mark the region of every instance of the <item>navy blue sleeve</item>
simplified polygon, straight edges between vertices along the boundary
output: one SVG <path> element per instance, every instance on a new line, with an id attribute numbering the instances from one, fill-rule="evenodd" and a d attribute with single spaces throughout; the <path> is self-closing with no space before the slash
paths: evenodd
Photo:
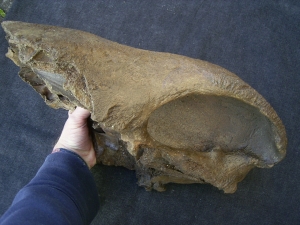
<path id="1" fill-rule="evenodd" d="M 85 162 L 76 154 L 67 150 L 61 149 L 60 151 L 49 155 L 42 166 L 39 170 L 34 178 L 23 188 L 17 194 L 11 206 L 0 219 L 0 224 L 69 224 L 75 225 L 78 224 L 90 224 L 97 213 L 99 206 L 99 201 L 95 181 Z"/>

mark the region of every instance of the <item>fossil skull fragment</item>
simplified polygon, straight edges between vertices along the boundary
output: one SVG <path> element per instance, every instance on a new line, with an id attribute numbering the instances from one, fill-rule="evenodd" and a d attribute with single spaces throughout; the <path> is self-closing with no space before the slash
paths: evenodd
<path id="1" fill-rule="evenodd" d="M 136 170 L 140 185 L 148 189 L 164 190 L 164 184 L 171 182 L 178 183 L 209 183 L 228 193 L 235 192 L 237 185 L 253 167 L 270 167 L 284 158 L 287 142 L 284 126 L 274 110 L 263 97 L 234 74 L 216 65 L 203 61 L 173 54 L 148 51 L 125 46 L 82 31 L 44 25 L 8 21 L 2 23 L 10 46 L 7 55 L 20 69 L 20 77 L 34 88 L 44 99 L 49 106 L 56 108 L 72 109 L 78 105 L 91 111 L 94 130 L 94 137 L 97 143 L 99 155 L 98 162 L 108 165 L 124 166 Z"/>

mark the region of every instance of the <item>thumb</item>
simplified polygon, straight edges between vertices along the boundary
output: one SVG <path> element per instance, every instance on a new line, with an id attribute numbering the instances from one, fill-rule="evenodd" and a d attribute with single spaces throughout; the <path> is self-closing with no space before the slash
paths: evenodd
<path id="1" fill-rule="evenodd" d="M 90 112 L 87 110 L 83 108 L 79 107 L 77 107 L 73 112 L 69 111 L 68 116 L 69 114 L 69 118 L 71 118 L 71 119 L 79 122 L 80 121 L 84 120 L 84 121 L 90 116 Z"/>

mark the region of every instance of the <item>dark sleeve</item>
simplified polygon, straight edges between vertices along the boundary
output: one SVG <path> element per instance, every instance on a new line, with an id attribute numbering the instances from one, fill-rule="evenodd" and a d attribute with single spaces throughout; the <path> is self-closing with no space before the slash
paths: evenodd
<path id="1" fill-rule="evenodd" d="M 30 183 L 20 190 L 16 196 L 11 206 L 1 218 L 0 224 L 76 224 L 90 224 L 93 219 L 96 215 L 99 207 L 99 201 L 95 181 L 85 162 L 76 154 L 67 150 L 61 149 L 60 151 L 49 155 L 46 159 L 44 163 Z"/>

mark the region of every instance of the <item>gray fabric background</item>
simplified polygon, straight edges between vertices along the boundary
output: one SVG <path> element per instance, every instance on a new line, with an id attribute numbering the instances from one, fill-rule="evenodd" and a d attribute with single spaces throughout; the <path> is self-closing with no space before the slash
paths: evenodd
<path id="1" fill-rule="evenodd" d="M 15 0 L 6 20 L 16 20 L 61 26 L 87 31 L 116 42 L 143 49 L 174 53 L 209 61 L 234 72 L 264 96 L 276 110 L 286 127 L 289 143 L 286 159 L 271 169 L 253 169 L 239 185 L 236 194 L 225 194 L 210 185 L 183 185 L 169 184 L 166 193 L 148 192 L 136 185 L 135 173 L 122 168 L 98 166 L 93 170 L 97 183 L 102 207 L 92 224 L 300 224 L 300 176 L 299 150 L 300 76 L 300 2 L 284 0 L 251 1 L 241 0 L 188 1 L 184 0 L 146 0 L 140 1 L 128 0 L 124 1 L 112 0 L 51 0 Z M 4 56 L 8 46 L 2 29 L 0 29 L 0 196 L 0 215 L 8 208 L 18 190 L 24 186 L 35 174 L 56 141 L 67 117 L 67 112 L 63 110 L 56 110 L 49 108 L 32 88 L 21 80 L 17 74 L 19 69 L 8 59 Z"/>

